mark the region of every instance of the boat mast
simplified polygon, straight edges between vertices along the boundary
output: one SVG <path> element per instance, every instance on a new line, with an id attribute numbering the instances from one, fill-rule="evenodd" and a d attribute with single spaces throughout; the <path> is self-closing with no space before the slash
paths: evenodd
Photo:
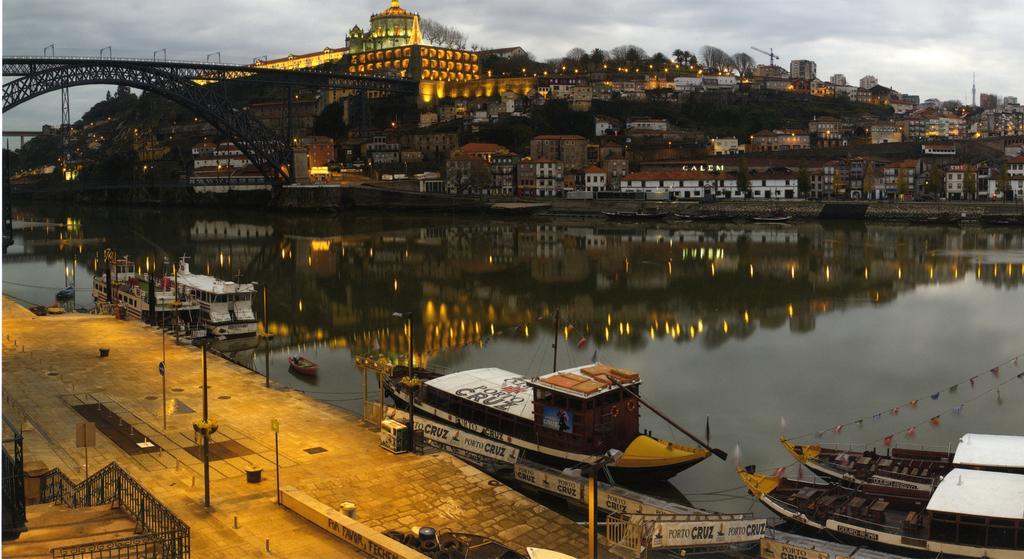
<path id="1" fill-rule="evenodd" d="M 557 372 L 557 345 L 559 334 L 559 327 L 560 311 L 556 309 L 554 317 L 554 339 L 552 347 L 554 351 L 553 360 L 552 372 Z"/>

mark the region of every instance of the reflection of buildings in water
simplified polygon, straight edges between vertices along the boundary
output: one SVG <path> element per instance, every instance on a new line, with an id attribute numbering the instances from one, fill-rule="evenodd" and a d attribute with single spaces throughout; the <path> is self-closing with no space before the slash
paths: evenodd
<path id="1" fill-rule="evenodd" d="M 269 250 L 268 244 L 274 237 L 273 226 L 248 223 L 234 223 L 222 220 L 196 220 L 189 229 L 189 238 L 195 247 L 190 259 L 193 267 L 207 274 L 226 279 L 234 279 L 237 275 L 245 276 L 254 272 L 254 263 L 260 264 L 264 253 Z M 243 277 L 246 282 L 252 278 Z"/>
<path id="2" fill-rule="evenodd" d="M 491 333 L 521 326 L 515 337 L 525 338 L 528 324 L 534 337 L 550 327 L 536 320 L 557 306 L 580 334 L 597 343 L 636 345 L 666 337 L 681 343 L 696 340 L 714 345 L 750 335 L 758 328 L 786 328 L 795 333 L 813 331 L 817 316 L 856 305 L 885 303 L 922 284 L 961 281 L 974 269 L 968 258 L 945 255 L 981 245 L 986 252 L 1021 245 L 1021 234 L 991 235 L 956 230 L 908 232 L 906 228 L 888 226 L 827 229 L 818 225 L 783 227 L 774 226 L 658 227 L 641 229 L 605 224 L 594 226 L 501 223 L 491 227 L 482 225 L 419 228 L 406 231 L 315 239 L 287 237 L 295 268 L 292 287 L 308 308 L 294 316 L 287 327 L 290 343 L 320 343 L 361 353 L 406 351 L 407 335 L 389 319 L 396 306 L 420 308 L 415 334 L 418 359 L 428 359 L 439 352 L 483 342 Z M 1016 286 L 1021 280 L 1021 269 L 1002 264 L 994 270 L 982 267 L 982 277 Z M 312 302 L 324 309 L 308 311 Z M 556 283 L 574 287 L 546 288 Z"/>
<path id="3" fill-rule="evenodd" d="M 190 229 L 188 237 L 194 241 L 223 240 L 250 240 L 257 241 L 273 236 L 274 230 L 272 226 L 266 225 L 231 223 L 224 221 L 197 220 Z"/>

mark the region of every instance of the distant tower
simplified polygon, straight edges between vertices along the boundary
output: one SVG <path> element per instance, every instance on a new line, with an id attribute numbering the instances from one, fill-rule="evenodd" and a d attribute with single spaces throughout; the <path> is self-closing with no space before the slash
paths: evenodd
<path id="1" fill-rule="evenodd" d="M 971 105 L 976 107 L 976 74 L 972 72 L 972 84 Z"/>

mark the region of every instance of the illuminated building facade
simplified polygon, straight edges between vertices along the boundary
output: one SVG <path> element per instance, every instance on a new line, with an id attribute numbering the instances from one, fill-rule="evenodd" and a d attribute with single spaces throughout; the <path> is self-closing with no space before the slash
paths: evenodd
<path id="1" fill-rule="evenodd" d="M 419 15 L 408 11 L 400 7 L 398 0 L 392 0 L 389 8 L 370 17 L 370 29 L 366 31 L 357 26 L 351 29 L 346 40 L 346 45 L 351 53 L 359 53 L 390 49 L 420 44 L 422 40 Z"/>
<path id="2" fill-rule="evenodd" d="M 255 60 L 253 66 L 264 68 L 268 68 L 290 70 L 303 70 L 334 62 L 340 62 L 345 56 L 347 49 L 343 48 L 332 49 L 328 47 L 320 51 L 301 55 L 289 54 L 288 56 L 271 60 L 265 60 L 259 59 Z"/>

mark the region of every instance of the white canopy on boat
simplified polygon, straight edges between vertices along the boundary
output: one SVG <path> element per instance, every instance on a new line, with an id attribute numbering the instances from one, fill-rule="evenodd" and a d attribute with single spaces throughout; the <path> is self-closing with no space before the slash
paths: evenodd
<path id="1" fill-rule="evenodd" d="M 1024 436 L 980 434 L 969 433 L 962 436 L 953 459 L 955 465 L 995 468 L 1020 469 L 1024 470 Z"/>
<path id="2" fill-rule="evenodd" d="M 956 468 L 945 476 L 933 493 L 927 507 L 928 511 L 954 513 L 984 517 L 1012 519 L 1024 519 L 1024 475 L 1018 474 Z"/>
<path id="3" fill-rule="evenodd" d="M 532 421 L 534 419 L 533 390 L 522 375 L 498 368 L 482 368 L 448 374 L 429 380 L 425 384 L 433 388 L 496 410 L 515 415 Z"/>

